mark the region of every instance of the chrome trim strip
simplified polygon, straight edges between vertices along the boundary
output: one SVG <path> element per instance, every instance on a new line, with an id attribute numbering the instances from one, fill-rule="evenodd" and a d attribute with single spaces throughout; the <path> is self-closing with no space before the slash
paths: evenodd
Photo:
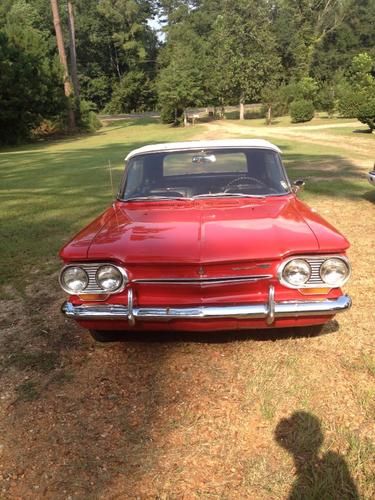
<path id="1" fill-rule="evenodd" d="M 129 313 L 135 320 L 150 321 L 165 321 L 181 319 L 265 319 L 269 321 L 273 318 L 320 316 L 330 316 L 350 308 L 352 301 L 348 295 L 343 295 L 335 299 L 327 299 L 320 301 L 292 301 L 274 302 L 273 295 L 270 289 L 269 303 L 227 306 L 168 307 L 133 307 L 132 302 L 129 307 L 121 305 L 102 305 L 98 304 L 92 305 L 87 304 L 76 306 L 69 302 L 65 302 L 62 307 L 62 312 L 68 317 L 80 320 L 129 320 Z"/>
<path id="2" fill-rule="evenodd" d="M 298 255 L 292 256 L 282 261 L 277 270 L 277 278 L 283 286 L 293 289 L 324 288 L 340 288 L 348 281 L 351 275 L 351 266 L 349 260 L 345 255 L 338 254 L 312 255 Z M 331 258 L 337 258 L 343 260 L 348 267 L 349 273 L 345 281 L 338 287 L 333 287 L 325 283 L 321 278 L 320 273 L 320 269 L 325 260 L 329 259 Z M 289 262 L 296 259 L 302 259 L 307 261 L 310 266 L 312 272 L 308 281 L 303 286 L 293 286 L 284 279 L 282 274 L 285 267 Z"/>
<path id="3" fill-rule="evenodd" d="M 200 285 L 213 284 L 219 284 L 249 282 L 254 282 L 269 279 L 273 276 L 269 274 L 267 275 L 258 275 L 231 277 L 205 278 L 162 278 L 150 279 L 144 278 L 131 280 L 132 283 L 153 284 L 166 284 L 187 285 L 196 284 Z"/>

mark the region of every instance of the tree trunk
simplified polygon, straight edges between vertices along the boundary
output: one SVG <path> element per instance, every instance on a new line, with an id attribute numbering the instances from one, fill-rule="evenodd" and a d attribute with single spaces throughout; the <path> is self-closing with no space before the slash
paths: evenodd
<path id="1" fill-rule="evenodd" d="M 74 91 L 75 98 L 79 100 L 80 91 L 77 70 L 76 44 L 75 35 L 75 29 L 74 10 L 73 5 L 71 0 L 67 0 L 68 13 L 68 17 L 69 39 L 69 45 L 70 61 L 71 73 Z"/>
<path id="2" fill-rule="evenodd" d="M 245 114 L 244 101 L 243 97 L 241 97 L 240 102 L 240 113 L 239 118 L 240 120 L 244 120 L 245 118 Z"/>
<path id="3" fill-rule="evenodd" d="M 268 105 L 267 114 L 266 124 L 269 125 L 271 125 L 272 121 L 272 109 L 271 105 Z"/>
<path id="4" fill-rule="evenodd" d="M 72 94 L 72 88 L 69 76 L 69 73 L 65 50 L 60 18 L 58 4 L 58 0 L 50 0 L 56 37 L 57 46 L 59 55 L 60 61 L 63 67 L 64 73 L 63 77 L 64 79 L 64 88 L 65 94 L 68 99 L 68 112 L 69 128 L 74 130 L 75 126 L 75 120 L 74 111 L 73 111 L 70 98 Z"/>

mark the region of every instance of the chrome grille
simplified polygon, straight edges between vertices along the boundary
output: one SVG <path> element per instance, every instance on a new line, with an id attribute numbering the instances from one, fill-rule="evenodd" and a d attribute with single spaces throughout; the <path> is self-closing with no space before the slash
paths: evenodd
<path id="1" fill-rule="evenodd" d="M 135 283 L 169 285 L 209 285 L 228 284 L 248 282 L 255 282 L 272 278 L 272 275 L 252 275 L 250 276 L 231 276 L 203 278 L 167 278 L 153 279 L 149 278 L 145 279 L 135 279 L 131 281 Z"/>
<path id="2" fill-rule="evenodd" d="M 317 258 L 311 257 L 306 258 L 306 260 L 309 264 L 311 268 L 312 272 L 310 279 L 308 280 L 306 284 L 309 285 L 313 285 L 315 286 L 322 285 L 326 286 L 320 276 L 320 268 L 323 263 L 326 259 L 327 258 L 315 257 Z"/>
<path id="3" fill-rule="evenodd" d="M 99 286 L 96 282 L 95 276 L 97 271 L 100 266 L 99 264 L 83 264 L 79 266 L 82 267 L 86 272 L 89 278 L 89 282 L 84 292 L 87 293 L 91 293 L 95 294 L 104 292 Z"/>

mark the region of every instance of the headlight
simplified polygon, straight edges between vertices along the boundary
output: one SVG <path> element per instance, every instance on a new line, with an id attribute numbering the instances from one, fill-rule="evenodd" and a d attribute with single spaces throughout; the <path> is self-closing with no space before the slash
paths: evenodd
<path id="1" fill-rule="evenodd" d="M 96 274 L 96 280 L 99 286 L 105 291 L 112 292 L 118 289 L 122 286 L 124 278 L 122 274 L 119 269 L 111 265 L 102 265 L 98 270 Z"/>
<path id="2" fill-rule="evenodd" d="M 286 282 L 294 286 L 303 286 L 309 279 L 311 275 L 311 270 L 310 266 L 306 260 L 300 259 L 294 259 L 287 263 L 282 272 L 282 276 Z"/>
<path id="3" fill-rule="evenodd" d="M 337 258 L 328 258 L 322 265 L 320 269 L 320 275 L 323 281 L 327 284 L 333 287 L 340 287 L 346 282 L 349 277 L 350 271 L 348 264 L 344 260 Z"/>
<path id="4" fill-rule="evenodd" d="M 62 273 L 60 278 L 60 282 L 63 289 L 68 293 L 77 294 L 83 291 L 87 287 L 89 280 L 87 273 L 80 267 L 75 266 L 71 266 L 64 269 Z"/>

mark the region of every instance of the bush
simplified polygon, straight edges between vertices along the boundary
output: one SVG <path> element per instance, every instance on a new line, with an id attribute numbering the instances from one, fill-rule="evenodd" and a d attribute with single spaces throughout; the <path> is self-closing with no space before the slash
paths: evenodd
<path id="1" fill-rule="evenodd" d="M 110 102 L 104 107 L 104 113 L 115 114 L 141 112 L 154 109 L 156 102 L 154 85 L 144 71 L 131 71 L 121 78 L 121 79 L 113 88 L 112 96 Z"/>
<path id="2" fill-rule="evenodd" d="M 371 133 L 375 128 L 375 99 L 374 97 L 367 100 L 367 101 L 360 105 L 359 110 L 357 116 L 358 120 L 368 125 L 370 129 Z"/>
<path id="3" fill-rule="evenodd" d="M 346 118 L 355 118 L 358 116 L 359 110 L 364 101 L 364 97 L 362 93 L 357 90 L 348 88 L 341 91 L 338 103 L 338 111 L 340 116 Z"/>
<path id="4" fill-rule="evenodd" d="M 77 121 L 77 125 L 81 130 L 89 132 L 93 132 L 99 129 L 102 125 L 95 112 L 96 108 L 95 104 L 89 101 L 82 100 L 80 101 L 79 118 Z"/>
<path id="5" fill-rule="evenodd" d="M 183 109 L 179 108 L 176 110 L 173 105 L 169 104 L 164 104 L 161 109 L 160 114 L 161 119 L 162 123 L 171 124 L 175 126 L 179 126 L 181 122 L 181 120 L 183 113 Z"/>
<path id="6" fill-rule="evenodd" d="M 332 116 L 335 110 L 335 93 L 333 88 L 324 87 L 320 89 L 320 90 L 315 100 L 315 105 L 317 110 L 327 112 L 329 116 Z"/>
<path id="7" fill-rule="evenodd" d="M 292 102 L 289 109 L 292 123 L 297 123 L 311 121 L 314 116 L 314 106 L 311 101 L 303 100 L 297 100 Z"/>

